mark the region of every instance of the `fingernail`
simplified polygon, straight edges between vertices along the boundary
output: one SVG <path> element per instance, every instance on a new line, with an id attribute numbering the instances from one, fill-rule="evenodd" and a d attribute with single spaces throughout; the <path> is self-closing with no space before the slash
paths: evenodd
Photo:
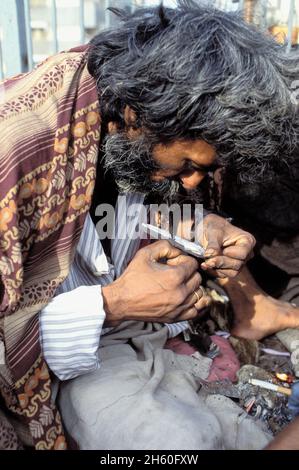
<path id="1" fill-rule="evenodd" d="M 205 257 L 210 257 L 214 255 L 215 255 L 215 250 L 211 249 L 208 249 L 205 253 Z"/>
<path id="2" fill-rule="evenodd" d="M 201 267 L 203 270 L 207 270 L 208 268 L 208 267 L 204 262 L 202 265 L 201 263 Z"/>

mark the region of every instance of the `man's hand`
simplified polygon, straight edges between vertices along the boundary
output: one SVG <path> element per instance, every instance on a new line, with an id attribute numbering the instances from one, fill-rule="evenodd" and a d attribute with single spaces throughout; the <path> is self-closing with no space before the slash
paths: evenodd
<path id="1" fill-rule="evenodd" d="M 166 241 L 158 241 L 138 251 L 121 277 L 111 284 L 102 288 L 107 326 L 112 326 L 126 320 L 133 320 L 168 323 L 193 319 L 198 315 L 198 311 L 210 303 L 209 297 L 203 296 L 200 287 L 201 277 L 198 271 L 198 263 L 194 258 L 185 255 Z M 198 296 L 193 292 L 197 292 Z"/>
<path id="2" fill-rule="evenodd" d="M 239 228 L 232 225 L 225 219 L 214 214 L 210 214 L 203 218 L 203 226 L 202 233 L 198 240 L 205 249 L 205 255 L 206 261 L 201 264 L 201 268 L 208 271 L 212 275 L 222 278 L 227 277 L 235 277 L 239 272 L 247 261 L 251 258 L 255 242 L 255 238 L 250 233 L 246 232 Z"/>

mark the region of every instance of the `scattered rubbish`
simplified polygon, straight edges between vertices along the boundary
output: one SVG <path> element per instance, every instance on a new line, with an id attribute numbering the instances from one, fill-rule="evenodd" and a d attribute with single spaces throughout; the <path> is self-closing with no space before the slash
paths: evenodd
<path id="1" fill-rule="evenodd" d="M 247 384 L 241 383 L 236 386 L 240 392 L 240 397 L 239 404 L 247 413 L 251 417 L 256 420 L 258 419 L 265 423 L 269 431 L 274 435 L 283 429 L 293 418 L 291 411 L 288 408 L 288 396 L 275 392 L 275 391 L 263 389 L 259 387 L 254 387 L 249 383 Z"/>
<path id="2" fill-rule="evenodd" d="M 229 302 L 229 297 L 228 299 L 227 295 L 220 294 L 214 289 L 210 289 L 209 291 L 209 295 L 211 296 L 214 301 L 219 302 L 223 304 L 225 304 Z"/>
<path id="3" fill-rule="evenodd" d="M 275 334 L 259 342 L 260 351 L 258 365 L 262 368 L 269 371 L 273 373 L 279 373 L 283 372 L 287 374 L 294 375 L 294 371 L 290 353 L 280 341 Z M 275 355 L 274 353 L 269 354 L 266 350 L 271 350 L 275 351 Z"/>
<path id="4" fill-rule="evenodd" d="M 295 381 L 295 377 L 289 374 L 283 373 L 278 373 L 278 371 L 275 375 L 277 379 L 281 381 L 281 382 L 285 382 L 289 384 L 291 384 Z"/>
<path id="5" fill-rule="evenodd" d="M 271 373 L 257 366 L 249 364 L 245 364 L 247 365 L 243 365 L 237 373 L 238 381 L 239 383 L 248 384 L 250 379 L 254 378 L 260 380 L 267 381 L 271 381 L 273 376 Z"/>
<path id="6" fill-rule="evenodd" d="M 299 414 L 299 381 L 296 383 L 296 376 L 299 376 L 299 366 L 294 366 L 291 357 L 299 343 L 299 328 L 295 332 L 291 330 L 270 336 L 260 341 L 255 341 L 237 338 L 229 334 L 232 324 L 233 316 L 231 306 L 225 292 L 212 281 L 207 281 L 206 289 L 212 300 L 212 304 L 209 310 L 205 311 L 204 317 L 189 323 L 190 327 L 183 335 L 191 351 L 195 349 L 213 360 L 208 379 L 200 381 L 200 393 L 215 395 L 222 395 L 233 400 L 254 420 L 259 420 L 274 435 L 279 432 Z M 296 397 L 293 391 L 296 386 Z"/>
<path id="7" fill-rule="evenodd" d="M 237 378 L 236 374 L 240 368 L 240 363 L 234 350 L 230 344 L 228 340 L 223 337 L 213 335 L 212 338 L 213 342 L 217 344 L 220 350 L 220 354 L 213 360 L 213 362 L 208 379 L 209 382 L 214 381 L 228 379 L 233 382 L 237 382 Z"/>
<path id="8" fill-rule="evenodd" d="M 288 329 L 275 333 L 277 337 L 286 348 L 291 354 L 293 353 L 297 358 L 298 356 L 299 334 L 299 329 Z M 293 371 L 294 372 L 296 377 L 299 377 L 299 362 L 297 359 L 296 361 L 292 361 Z"/>
<path id="9" fill-rule="evenodd" d="M 206 392 L 210 394 L 214 394 L 221 395 L 232 398 L 236 398 L 239 399 L 240 397 L 240 392 L 237 386 L 233 384 L 232 383 L 231 381 L 227 380 L 208 382 L 200 379 L 199 381 L 202 388 L 201 389 Z"/>
<path id="10" fill-rule="evenodd" d="M 268 388 L 264 388 L 252 385 L 252 381 L 255 381 L 259 384 L 266 384 L 271 386 L 278 387 L 277 382 L 280 383 L 276 375 L 261 368 L 253 365 L 245 365 L 237 372 L 238 380 L 237 386 L 240 392 L 240 398 L 239 405 L 243 407 L 247 413 L 255 419 L 259 419 L 265 423 L 269 431 L 275 434 L 284 428 L 292 419 L 292 414 L 288 408 L 288 401 L 289 395 L 284 394 Z M 286 388 L 281 385 L 282 390 L 291 390 Z"/>
<path id="11" fill-rule="evenodd" d="M 245 400 L 244 406 L 247 413 L 249 414 L 250 411 L 256 400 L 256 397 L 255 396 L 248 399 L 250 400 L 246 401 Z"/>
<path id="12" fill-rule="evenodd" d="M 213 341 L 212 341 L 209 347 L 209 349 L 205 355 L 211 359 L 216 359 L 220 354 L 220 349 L 218 345 Z"/>
<path id="13" fill-rule="evenodd" d="M 218 330 L 217 332 L 216 330 L 214 334 L 220 337 L 225 337 L 223 338 L 228 339 L 231 335 L 231 334 L 225 331 L 222 331 Z"/>
<path id="14" fill-rule="evenodd" d="M 239 360 L 243 364 L 258 364 L 260 352 L 259 347 L 259 342 L 245 339 L 236 338 L 231 336 L 229 340 L 237 355 Z"/>
<path id="15" fill-rule="evenodd" d="M 183 334 L 185 341 L 190 343 L 194 347 L 202 354 L 212 359 L 216 358 L 220 354 L 220 350 L 217 344 L 213 342 L 210 336 L 202 329 L 202 325 L 201 321 L 195 320 L 191 320 L 188 322 L 189 328 L 183 332 Z"/>
<path id="16" fill-rule="evenodd" d="M 290 357 L 292 355 L 288 352 L 277 351 L 269 348 L 261 348 L 261 351 L 265 352 L 266 354 L 270 354 L 280 356 Z"/>
<path id="17" fill-rule="evenodd" d="M 290 396 L 291 394 L 291 389 L 271 383 L 263 381 L 256 379 L 252 378 L 254 379 L 249 379 L 248 383 L 265 389 L 274 391 Z"/>

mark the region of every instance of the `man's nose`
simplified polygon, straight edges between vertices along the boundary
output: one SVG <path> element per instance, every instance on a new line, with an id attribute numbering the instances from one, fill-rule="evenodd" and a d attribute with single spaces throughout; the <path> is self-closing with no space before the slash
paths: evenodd
<path id="1" fill-rule="evenodd" d="M 202 181 L 205 177 L 207 175 L 203 172 L 196 171 L 192 171 L 191 173 L 183 175 L 180 176 L 180 179 L 184 188 L 187 190 L 192 190 L 197 188 L 197 187 Z"/>

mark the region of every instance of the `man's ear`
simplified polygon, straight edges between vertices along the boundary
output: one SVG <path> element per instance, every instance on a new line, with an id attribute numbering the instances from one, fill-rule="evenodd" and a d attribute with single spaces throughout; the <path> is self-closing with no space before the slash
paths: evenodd
<path id="1" fill-rule="evenodd" d="M 124 110 L 124 118 L 127 136 L 131 139 L 135 139 L 139 137 L 142 133 L 142 129 L 138 127 L 137 122 L 137 117 L 135 111 L 133 111 L 127 104 Z"/>
<path id="2" fill-rule="evenodd" d="M 125 124 L 127 128 L 131 128 L 136 129 L 137 117 L 135 111 L 134 111 L 127 105 L 126 104 L 124 111 L 124 118 Z"/>
<path id="3" fill-rule="evenodd" d="M 111 120 L 108 124 L 108 134 L 114 134 L 118 132 L 118 127 L 116 122 L 112 121 Z"/>

